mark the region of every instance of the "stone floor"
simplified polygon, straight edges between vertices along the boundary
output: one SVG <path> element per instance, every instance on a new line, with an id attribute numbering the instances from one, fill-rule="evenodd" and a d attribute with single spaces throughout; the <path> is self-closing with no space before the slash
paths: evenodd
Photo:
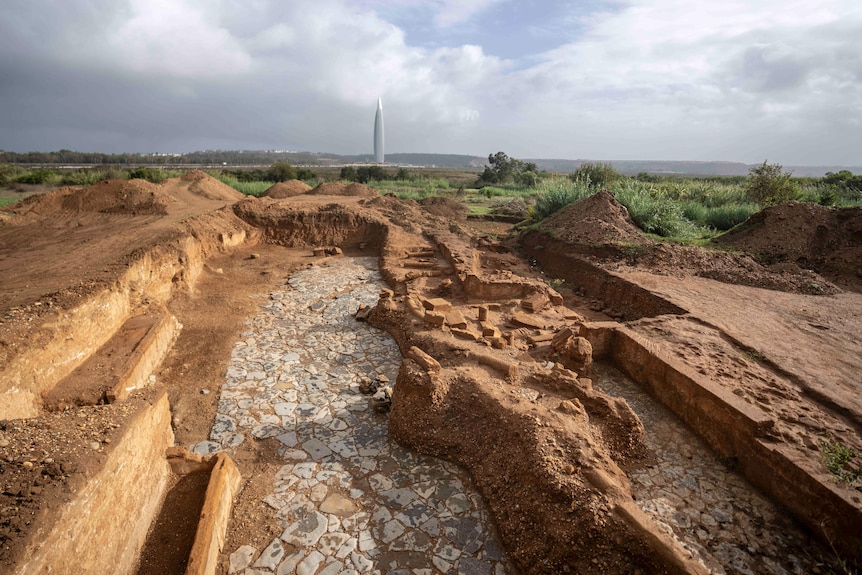
<path id="1" fill-rule="evenodd" d="M 713 573 L 750 575 L 827 573 L 832 570 L 819 563 L 821 558 L 828 558 L 832 555 L 806 536 L 798 526 L 736 473 L 723 464 L 671 413 L 615 368 L 598 364 L 593 375 L 595 385 L 608 393 L 625 398 L 645 426 L 647 447 L 655 453 L 653 464 L 628 472 L 633 494 L 638 504 L 649 516 L 674 537 Z"/>
<path id="2" fill-rule="evenodd" d="M 249 440 L 276 438 L 285 464 L 272 476 L 272 491 L 264 499 L 282 533 L 263 550 L 245 546 L 224 551 L 230 555 L 230 573 L 261 575 L 433 574 L 496 575 L 515 572 L 505 558 L 481 498 L 469 488 L 457 467 L 442 461 L 410 453 L 388 438 L 387 415 L 376 414 L 358 388 L 362 377 L 384 377 L 394 382 L 402 356 L 391 337 L 351 317 L 360 304 L 374 305 L 384 285 L 378 273 L 376 258 L 337 258 L 292 275 L 285 290 L 271 293 L 235 347 L 220 398 L 218 412 L 209 440 L 192 446 L 199 454 L 232 449 Z"/>

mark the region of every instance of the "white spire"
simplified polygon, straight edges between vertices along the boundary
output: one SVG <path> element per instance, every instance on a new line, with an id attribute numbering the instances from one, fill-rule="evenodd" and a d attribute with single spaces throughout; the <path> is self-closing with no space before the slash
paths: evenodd
<path id="1" fill-rule="evenodd" d="M 374 126 L 374 159 L 375 163 L 382 164 L 384 163 L 384 127 L 383 120 L 382 99 L 378 98 L 377 110 L 376 112 Z"/>

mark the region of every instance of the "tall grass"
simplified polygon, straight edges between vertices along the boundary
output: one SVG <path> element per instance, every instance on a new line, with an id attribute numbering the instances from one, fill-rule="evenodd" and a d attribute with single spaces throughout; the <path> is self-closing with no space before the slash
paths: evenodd
<path id="1" fill-rule="evenodd" d="M 273 182 L 265 181 L 257 181 L 241 182 L 236 177 L 219 172 L 210 174 L 223 183 L 246 195 L 258 197 L 273 185 Z"/>
<path id="2" fill-rule="evenodd" d="M 564 179 L 545 179 L 536 187 L 537 198 L 532 210 L 532 218 L 537 221 L 543 220 L 570 204 L 594 194 L 594 190 L 590 185 L 588 178 L 574 180 Z"/>
<path id="3" fill-rule="evenodd" d="M 661 236 L 682 239 L 689 239 L 704 236 L 704 231 L 684 216 L 682 205 L 663 194 L 656 188 L 652 184 L 630 179 L 622 179 L 614 183 L 611 187 L 611 191 L 620 203 L 625 206 L 636 225 L 646 232 Z"/>

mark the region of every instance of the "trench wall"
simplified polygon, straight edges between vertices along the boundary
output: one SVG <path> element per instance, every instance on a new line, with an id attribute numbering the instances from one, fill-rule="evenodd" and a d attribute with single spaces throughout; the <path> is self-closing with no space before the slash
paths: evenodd
<path id="1" fill-rule="evenodd" d="M 605 306 L 628 321 L 668 314 L 680 315 L 688 312 L 641 287 L 595 265 L 588 260 L 585 254 L 575 253 L 571 245 L 553 238 L 541 232 L 533 231 L 523 235 L 521 239 L 521 246 L 525 253 L 536 260 L 550 276 L 566 280 L 566 285 L 580 287 L 588 297 L 603 301 Z"/>
<path id="2" fill-rule="evenodd" d="M 76 492 L 51 524 L 41 527 L 17 564 L 9 572 L 14 575 L 29 575 L 33 573 L 120 574 L 133 573 L 150 525 L 159 510 L 171 472 L 164 452 L 174 443 L 167 392 L 163 391 L 151 400 L 144 402 L 118 441 L 113 444 L 102 469 L 88 480 L 83 488 Z"/>
<path id="3" fill-rule="evenodd" d="M 336 205 L 319 210 L 303 211 L 284 208 L 261 214 L 258 210 L 249 208 L 240 203 L 235 208 L 238 216 L 251 225 L 259 228 L 267 242 L 286 247 L 337 246 L 343 249 L 356 249 L 361 248 L 379 252 L 385 240 L 388 228 L 385 223 Z"/>
<path id="4" fill-rule="evenodd" d="M 191 222 L 187 233 L 165 244 L 147 249 L 132 255 L 132 262 L 115 283 L 97 292 L 76 306 L 40 317 L 41 323 L 28 330 L 27 341 L 39 343 L 19 348 L 0 368 L 0 420 L 35 417 L 41 412 L 43 395 L 49 392 L 63 379 L 83 363 L 115 334 L 136 308 L 147 302 L 167 302 L 176 290 L 192 290 L 203 268 L 205 258 L 212 252 L 230 249 L 244 242 L 256 241 L 257 236 L 248 234 L 236 218 L 231 222 L 223 213 L 211 217 L 222 231 L 218 231 L 210 221 Z"/>

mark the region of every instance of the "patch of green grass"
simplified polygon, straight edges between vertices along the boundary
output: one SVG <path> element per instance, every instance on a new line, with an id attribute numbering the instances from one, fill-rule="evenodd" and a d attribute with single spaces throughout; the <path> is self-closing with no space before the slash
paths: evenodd
<path id="1" fill-rule="evenodd" d="M 821 453 L 825 466 L 837 483 L 843 483 L 857 490 L 862 492 L 862 463 L 859 459 L 859 454 L 831 436 L 829 440 L 821 440 L 820 445 Z"/>
<path id="2" fill-rule="evenodd" d="M 13 196 L 0 196 L 0 208 L 17 202 L 21 198 Z"/>
<path id="3" fill-rule="evenodd" d="M 487 214 L 491 212 L 493 206 L 486 205 L 468 204 L 469 215 L 475 215 L 482 216 Z"/>
<path id="4" fill-rule="evenodd" d="M 244 194 L 257 197 L 272 186 L 274 182 L 264 181 L 256 181 L 242 182 L 233 176 L 221 173 L 211 174 L 222 182 L 231 187 Z"/>
<path id="5" fill-rule="evenodd" d="M 752 349 L 746 352 L 746 356 L 751 360 L 756 362 L 760 361 L 764 359 L 764 354 L 758 351 Z"/>

